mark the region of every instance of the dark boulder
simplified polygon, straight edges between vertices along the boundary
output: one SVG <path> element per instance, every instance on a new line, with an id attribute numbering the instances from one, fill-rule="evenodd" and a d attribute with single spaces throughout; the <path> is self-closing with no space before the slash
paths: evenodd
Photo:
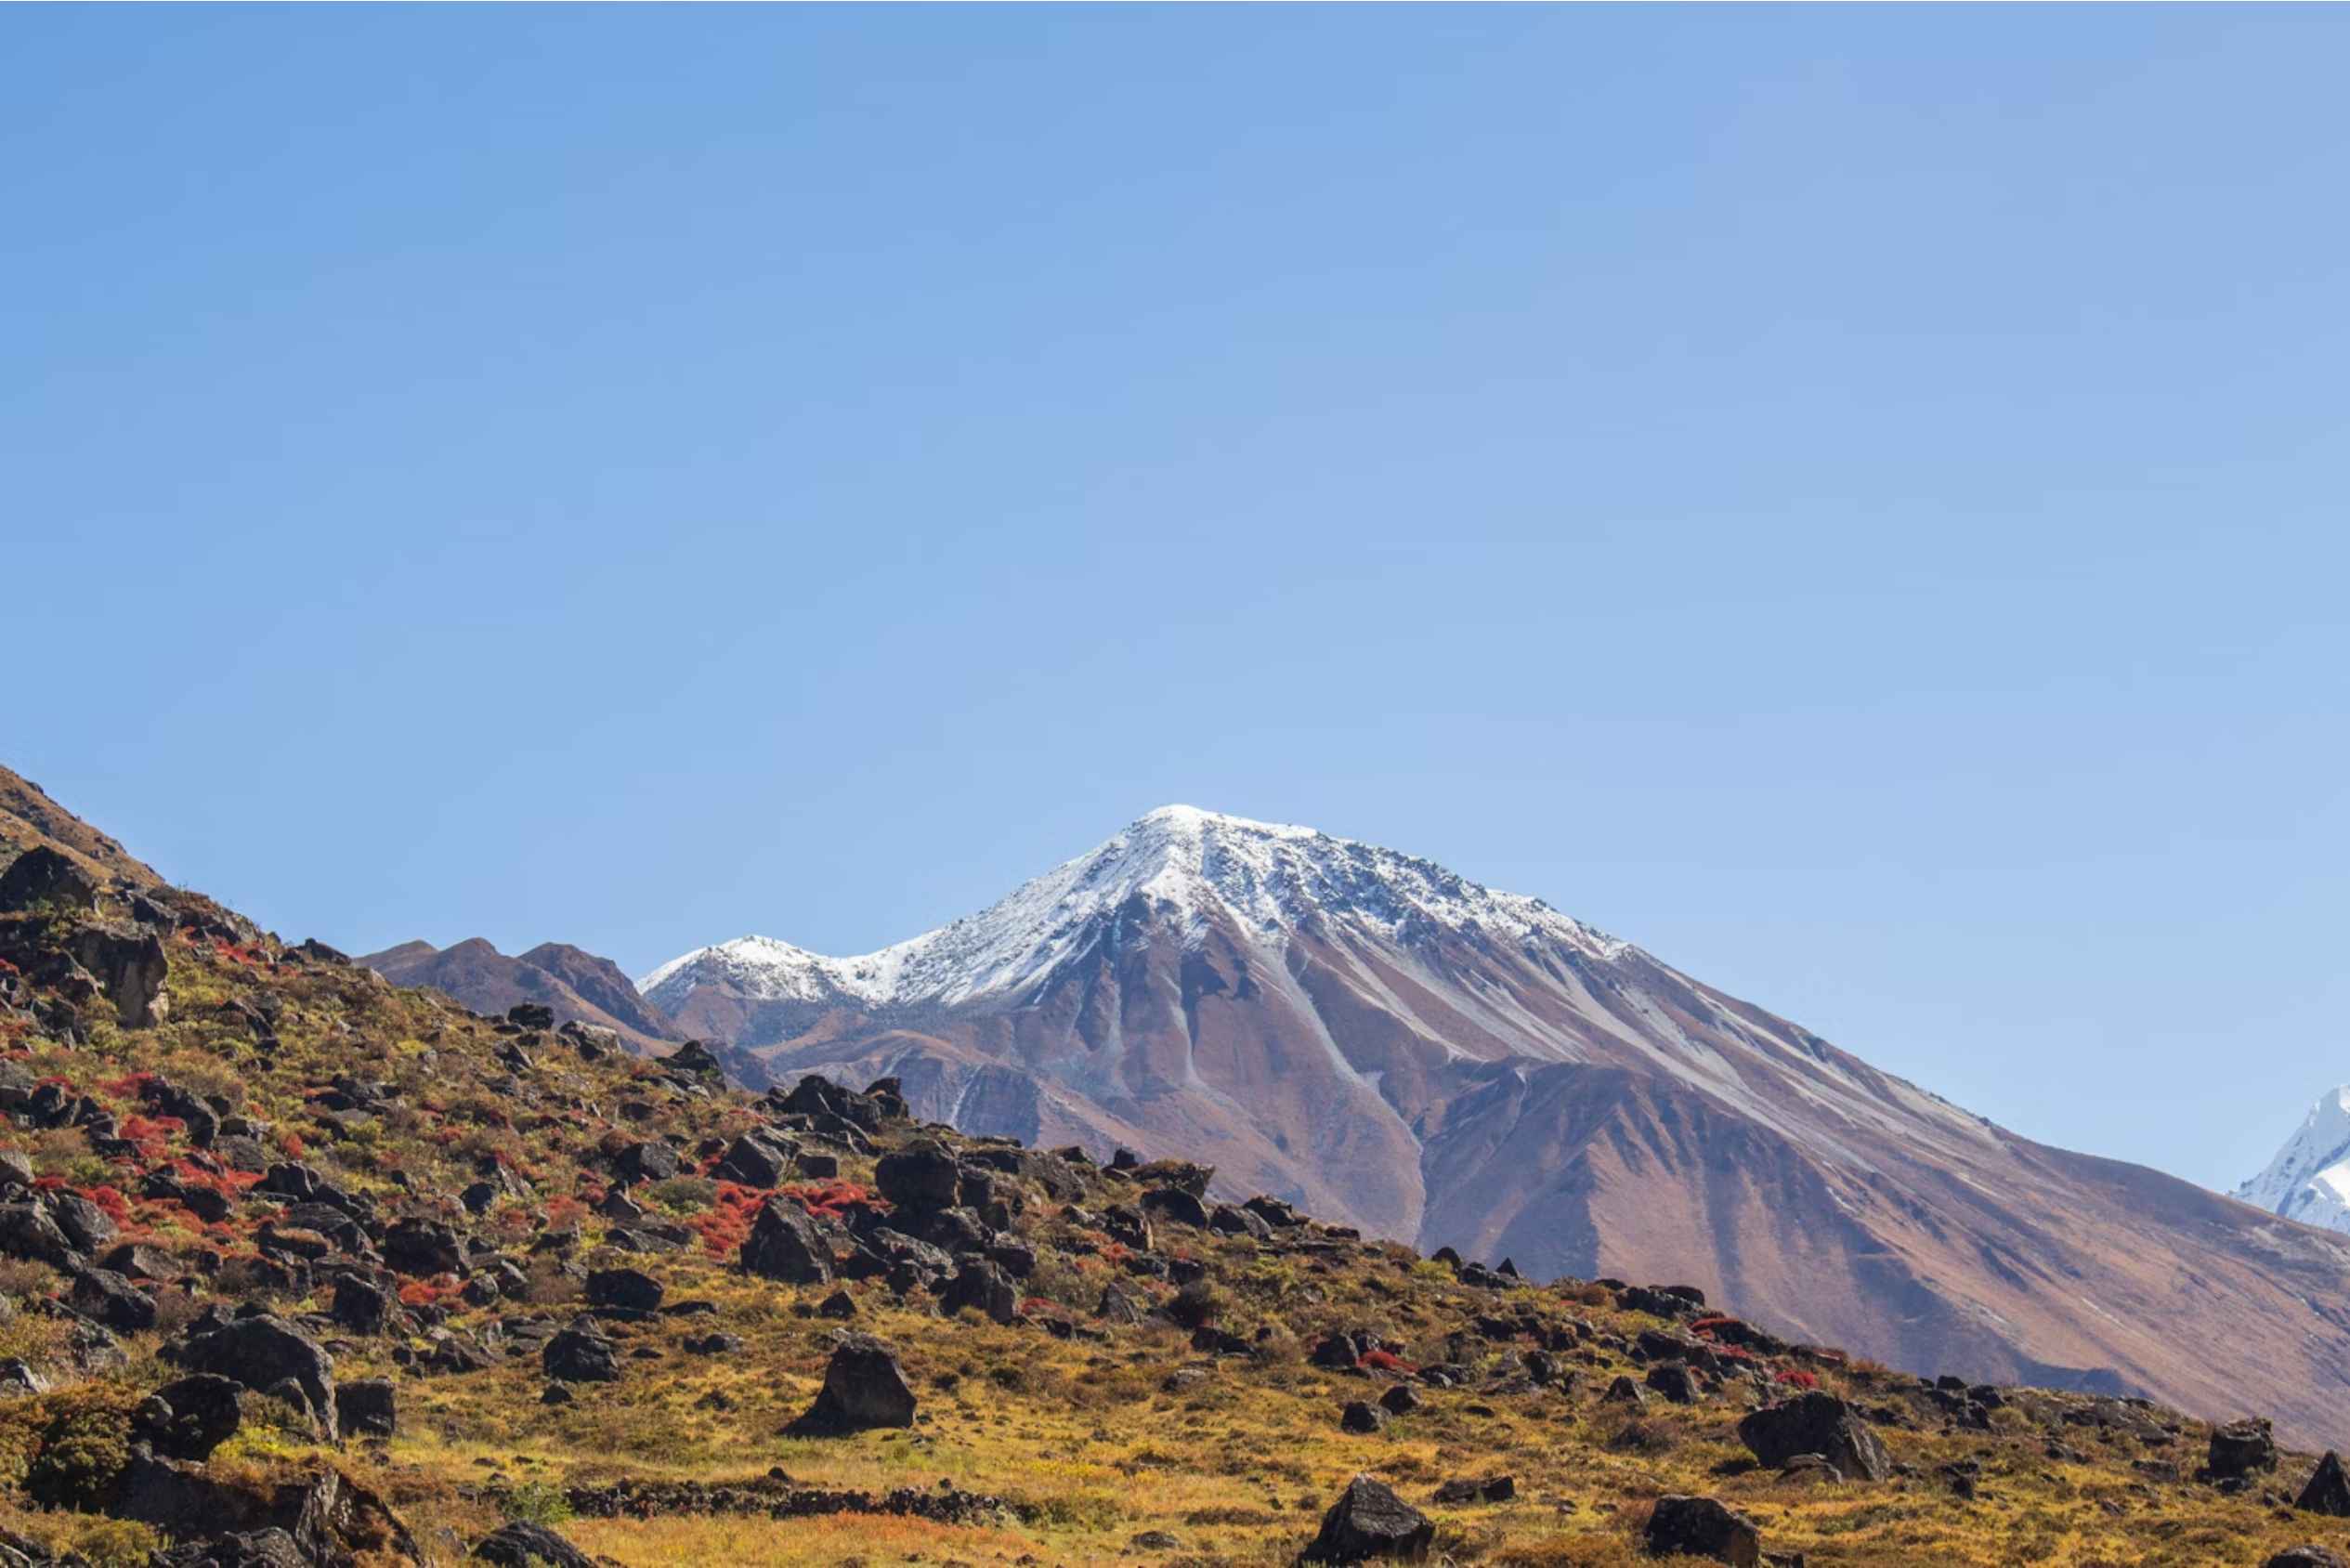
<path id="1" fill-rule="evenodd" d="M 99 890 L 98 880 L 59 851 L 42 845 L 28 850 L 0 872 L 0 911 L 45 910 L 59 914 L 89 915 L 96 912 Z"/>
<path id="2" fill-rule="evenodd" d="M 493 1564 L 500 1568 L 597 1568 L 594 1561 L 560 1535 L 543 1525 L 513 1521 L 475 1543 L 470 1554 L 474 1560 Z"/>
<path id="3" fill-rule="evenodd" d="M 2278 1458 L 2269 1421 L 2264 1418 L 2246 1418 L 2213 1428 L 2209 1442 L 2207 1479 L 2217 1482 L 2236 1480 L 2276 1470 Z"/>
<path id="4" fill-rule="evenodd" d="M 1402 1416 L 1420 1409 L 1425 1402 L 1408 1384 L 1399 1382 L 1391 1385 L 1379 1396 L 1378 1405 L 1391 1416 Z"/>
<path id="5" fill-rule="evenodd" d="M 738 1254 L 741 1266 L 748 1274 L 788 1284 L 829 1284 L 834 1274 L 832 1250 L 807 1212 L 790 1199 L 771 1199 L 763 1206 Z"/>
<path id="6" fill-rule="evenodd" d="M 124 1332 L 137 1332 L 154 1326 L 159 1313 L 154 1300 L 118 1273 L 92 1267 L 76 1274 L 71 1294 L 71 1301 L 77 1310 L 111 1328 Z"/>
<path id="7" fill-rule="evenodd" d="M 1360 1400 L 1348 1403 L 1341 1411 L 1340 1427 L 1347 1431 L 1361 1434 L 1373 1434 L 1383 1430 L 1389 1418 L 1388 1412 L 1380 1406 Z"/>
<path id="8" fill-rule="evenodd" d="M 177 1460 L 202 1461 L 240 1429 L 242 1410 L 242 1387 L 234 1380 L 213 1374 L 196 1374 L 159 1388 L 143 1403 L 134 1417 L 133 1437 L 150 1444 L 154 1452 Z"/>
<path id="9" fill-rule="evenodd" d="M 617 1382 L 620 1375 L 619 1358 L 610 1340 L 588 1326 L 576 1323 L 549 1339 L 542 1352 L 542 1369 L 549 1379 L 566 1382 Z"/>
<path id="10" fill-rule="evenodd" d="M 396 1434 L 398 1425 L 396 1388 L 390 1381 L 385 1379 L 359 1379 L 340 1384 L 336 1392 L 339 1423 L 346 1437 L 390 1437 Z"/>
<path id="11" fill-rule="evenodd" d="M 2350 1480 L 2337 1453 L 2329 1449 L 2322 1457 L 2293 1505 L 2299 1510 L 2338 1517 L 2350 1517 Z"/>
<path id="12" fill-rule="evenodd" d="M 950 1151 L 933 1139 L 922 1139 L 881 1158 L 876 1167 L 876 1184 L 882 1197 L 898 1209 L 918 1213 L 954 1208 L 960 1200 L 963 1170 Z"/>
<path id="13" fill-rule="evenodd" d="M 1176 1186 L 1163 1186 L 1151 1189 L 1142 1195 L 1140 1204 L 1145 1212 L 1179 1223 L 1194 1227 L 1205 1227 L 1208 1222 L 1208 1211 L 1197 1196 Z"/>
<path id="14" fill-rule="evenodd" d="M 60 1191 L 50 1196 L 49 1208 L 57 1224 L 75 1248 L 84 1253 L 95 1253 L 108 1247 L 117 1235 L 117 1228 L 112 1219 L 96 1204 L 75 1193 Z"/>
<path id="15" fill-rule="evenodd" d="M 631 1184 L 664 1181 L 678 1175 L 684 1167 L 676 1151 L 665 1143 L 647 1141 L 628 1145 L 613 1157 L 612 1164 L 615 1173 L 621 1182 Z"/>
<path id="16" fill-rule="evenodd" d="M 273 1392 L 291 1387 L 331 1439 L 338 1433 L 332 1357 L 315 1341 L 280 1317 L 248 1310 L 246 1316 L 201 1319 L 168 1353 L 190 1371 L 215 1373 L 257 1392 Z"/>
<path id="17" fill-rule="evenodd" d="M 1438 1504 L 1450 1506 L 1480 1502 L 1493 1503 L 1510 1500 L 1516 1496 L 1514 1476 L 1502 1475 L 1485 1478 L 1462 1478 L 1444 1482 L 1436 1490 L 1431 1499 Z"/>
<path id="18" fill-rule="evenodd" d="M 1618 1375 L 1600 1397 L 1603 1404 L 1622 1404 L 1642 1408 L 1647 1403 L 1646 1391 L 1627 1375 Z"/>
<path id="19" fill-rule="evenodd" d="M 651 1276 L 639 1270 L 625 1267 L 596 1270 L 590 1273 L 585 1283 L 585 1296 L 591 1306 L 647 1313 L 659 1310 L 665 1293 L 664 1287 Z"/>
<path id="20" fill-rule="evenodd" d="M 981 1259 L 961 1266 L 946 1287 L 940 1305 L 949 1313 L 972 1308 L 999 1325 L 1010 1325 L 1018 1314 L 1019 1292 L 1011 1278 L 998 1265 Z"/>
<path id="21" fill-rule="evenodd" d="M 1401 1499 L 1389 1486 L 1366 1475 L 1356 1475 L 1324 1517 L 1319 1533 L 1301 1556 L 1309 1562 L 1345 1564 L 1380 1559 L 1420 1561 L 1426 1559 L 1434 1536 L 1434 1522 Z"/>
<path id="22" fill-rule="evenodd" d="M 713 1178 L 756 1188 L 773 1188 L 782 1183 L 790 1170 L 796 1153 L 796 1145 L 777 1134 L 756 1129 L 735 1139 L 711 1172 Z"/>
<path id="23" fill-rule="evenodd" d="M 524 1002 L 509 1007 L 506 1015 L 507 1021 L 526 1030 L 545 1030 L 555 1027 L 555 1016 L 552 1009 L 544 1004 Z"/>
<path id="24" fill-rule="evenodd" d="M 2308 1544 L 2287 1549 L 2275 1554 L 2265 1561 L 2262 1568 L 2350 1568 L 2350 1562 L 2330 1548 L 2319 1545 Z"/>
<path id="25" fill-rule="evenodd" d="M 1799 1454 L 1820 1455 L 1847 1478 L 1883 1482 L 1890 1471 L 1890 1462 L 1882 1444 L 1853 1406 L 1826 1392 L 1813 1391 L 1755 1411 L 1739 1422 L 1738 1434 L 1761 1465 L 1777 1470 Z"/>
<path id="26" fill-rule="evenodd" d="M 1643 1379 L 1645 1386 L 1673 1404 L 1689 1405 L 1696 1403 L 1702 1392 L 1689 1366 L 1680 1362 L 1671 1362 L 1651 1367 Z"/>
<path id="27" fill-rule="evenodd" d="M 397 1294 L 383 1284 L 357 1274 L 346 1274 L 336 1281 L 329 1315 L 337 1326 L 356 1333 L 374 1336 L 403 1326 L 408 1317 Z"/>
<path id="28" fill-rule="evenodd" d="M 81 1253 L 46 1208 L 31 1203 L 0 1205 L 0 1255 L 46 1263 L 60 1268 L 72 1267 L 81 1261 Z"/>
<path id="29" fill-rule="evenodd" d="M 1753 1522 L 1735 1512 L 1715 1498 L 1685 1496 L 1665 1496 L 1657 1499 L 1644 1535 L 1646 1548 L 1651 1556 L 1684 1556 L 1704 1558 L 1743 1568 L 1755 1568 L 1762 1561 L 1759 1533 Z"/>
<path id="30" fill-rule="evenodd" d="M 875 1428 L 910 1428 L 917 1404 L 893 1350 L 882 1341 L 864 1334 L 844 1334 L 833 1351 L 820 1392 L 807 1412 L 790 1429 L 795 1434 L 837 1435 Z"/>
<path id="31" fill-rule="evenodd" d="M 410 1218 L 396 1222 L 384 1235 L 382 1245 L 383 1256 L 391 1268 L 402 1274 L 421 1277 L 464 1272 L 465 1256 L 462 1239 L 451 1226 L 439 1222 Z"/>

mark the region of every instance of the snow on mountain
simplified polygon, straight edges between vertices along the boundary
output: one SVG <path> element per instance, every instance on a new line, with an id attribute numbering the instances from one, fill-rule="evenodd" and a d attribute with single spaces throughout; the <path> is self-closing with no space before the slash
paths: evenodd
<path id="1" fill-rule="evenodd" d="M 2261 1174 L 2239 1187 L 2234 1196 L 2286 1218 L 2338 1231 L 2350 1232 L 2350 1084 L 2322 1094 L 2297 1130 Z"/>
<path id="2" fill-rule="evenodd" d="M 1629 946 L 1528 896 L 1488 889 L 1429 861 L 1302 827 L 1263 823 L 1182 805 L 1153 810 L 1106 843 L 1032 881 L 985 911 L 873 953 L 845 959 L 819 955 L 771 937 L 750 935 L 687 953 L 644 976 L 637 987 L 655 1005 L 666 1005 L 695 984 L 721 980 L 747 996 L 777 1000 L 852 1001 L 872 1008 L 956 1005 L 985 995 L 1015 994 L 1078 952 L 1121 906 L 1137 897 L 1196 933 L 1219 911 L 1260 942 L 1272 943 L 1311 922 L 1351 926 L 1396 941 L 1421 924 L 1520 947 L 1556 941 L 1599 959 L 1619 957 Z"/>

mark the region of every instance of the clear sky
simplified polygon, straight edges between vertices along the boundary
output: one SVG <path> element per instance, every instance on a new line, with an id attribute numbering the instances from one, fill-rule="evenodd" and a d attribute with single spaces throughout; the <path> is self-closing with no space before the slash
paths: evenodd
<path id="1" fill-rule="evenodd" d="M 1551 901 L 2025 1133 L 2226 1184 L 2259 1167 L 2320 1089 L 2350 1078 L 2347 543 L 2350 10 L 1795 8 L 1665 9 L 18 8 L 0 16 L 0 621 L 10 667 L 0 754 L 161 867 L 280 928 L 362 950 L 408 938 L 577 941 L 639 972 L 690 947 L 751 931 L 862 952 L 973 909 L 1157 804 L 1178 801 L 1376 840 Z"/>

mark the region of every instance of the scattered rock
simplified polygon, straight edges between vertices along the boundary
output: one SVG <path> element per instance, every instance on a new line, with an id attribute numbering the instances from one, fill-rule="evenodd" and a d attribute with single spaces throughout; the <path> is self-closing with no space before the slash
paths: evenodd
<path id="1" fill-rule="evenodd" d="M 1820 1455 L 1847 1477 L 1875 1482 L 1886 1480 L 1891 1464 L 1882 1444 L 1853 1406 L 1833 1394 L 1815 1390 L 1755 1411 L 1739 1422 L 1738 1435 L 1763 1466 L 1778 1469 L 1798 1455 Z"/>
<path id="2" fill-rule="evenodd" d="M 1322 1519 L 1320 1531 L 1302 1555 L 1306 1561 L 1346 1565 L 1376 1559 L 1424 1560 L 1435 1535 L 1433 1522 L 1401 1499 L 1390 1487 L 1366 1475 L 1357 1474 Z"/>
<path id="3" fill-rule="evenodd" d="M 398 1426 L 396 1389 L 390 1381 L 385 1379 L 361 1379 L 340 1384 L 335 1392 L 341 1430 L 346 1437 L 389 1437 L 396 1434 Z"/>
<path id="4" fill-rule="evenodd" d="M 508 1522 L 473 1545 L 472 1558 L 505 1568 L 597 1568 L 594 1561 L 557 1533 L 542 1525 L 522 1522 Z"/>
<path id="5" fill-rule="evenodd" d="M 651 1276 L 636 1269 L 623 1267 L 591 1271 L 585 1285 L 586 1299 L 592 1306 L 614 1308 L 635 1312 L 652 1312 L 658 1310 L 665 1294 L 664 1287 Z"/>
<path id="6" fill-rule="evenodd" d="M 542 1370 L 549 1379 L 564 1382 L 615 1382 L 621 1377 L 618 1356 L 609 1339 L 584 1323 L 575 1323 L 548 1340 L 542 1352 Z"/>
<path id="7" fill-rule="evenodd" d="M 811 1407 L 790 1429 L 796 1434 L 842 1434 L 875 1428 L 903 1428 L 911 1426 L 917 1404 L 893 1350 L 882 1341 L 864 1334 L 845 1334 L 830 1357 L 823 1387 Z"/>
<path id="8" fill-rule="evenodd" d="M 1436 1489 L 1432 1500 L 1441 1505 L 1457 1505 L 1480 1502 L 1493 1503 L 1509 1500 L 1516 1496 L 1514 1476 L 1505 1475 L 1480 1479 L 1460 1478 L 1445 1482 Z"/>
<path id="9" fill-rule="evenodd" d="M 201 1318 L 187 1337 L 170 1349 L 171 1357 L 192 1371 L 215 1373 L 257 1392 L 273 1392 L 291 1387 L 331 1439 L 338 1433 L 332 1357 L 314 1340 L 276 1315 L 249 1309 L 234 1318 Z"/>
<path id="10" fill-rule="evenodd" d="M 87 915 L 96 913 L 99 888 L 96 879 L 65 855 L 45 845 L 37 845 L 16 858 L 0 875 L 0 911 L 44 909 L 59 914 Z"/>
<path id="11" fill-rule="evenodd" d="M 1367 1434 L 1381 1431 L 1389 1419 L 1389 1413 L 1382 1408 L 1364 1401 L 1353 1401 L 1346 1405 L 1341 1412 L 1340 1422 L 1342 1429 L 1351 1432 Z"/>
<path id="12" fill-rule="evenodd" d="M 159 1454 L 180 1460 L 203 1461 L 241 1426 L 243 1390 L 236 1381 L 213 1374 L 197 1374 L 159 1388 L 143 1403 L 134 1418 L 134 1434 Z"/>
<path id="13" fill-rule="evenodd" d="M 1759 1531 L 1753 1522 L 1712 1497 L 1667 1495 L 1657 1499 L 1643 1538 L 1651 1556 L 1680 1555 L 1704 1558 L 1743 1568 L 1757 1568 L 1762 1561 Z"/>
<path id="14" fill-rule="evenodd" d="M 788 1284 L 823 1284 L 833 1279 L 833 1255 L 809 1214 L 790 1199 L 771 1198 L 763 1206 L 738 1257 L 742 1267 L 750 1274 Z"/>
<path id="15" fill-rule="evenodd" d="M 2213 1428 L 2209 1442 L 2207 1480 L 2225 1483 L 2276 1470 L 2278 1460 L 2269 1421 L 2265 1418 L 2246 1418 Z"/>

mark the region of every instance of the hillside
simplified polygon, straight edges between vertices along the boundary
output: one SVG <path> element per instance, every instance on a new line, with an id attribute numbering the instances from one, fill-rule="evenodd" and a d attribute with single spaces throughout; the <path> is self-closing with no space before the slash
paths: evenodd
<path id="1" fill-rule="evenodd" d="M 516 1005 L 529 1003 L 548 1007 L 556 1025 L 573 1022 L 613 1029 L 633 1049 L 646 1052 L 673 1047 L 686 1038 L 659 1012 L 646 1003 L 622 972 L 610 960 L 565 944 L 546 942 L 511 958 L 482 938 L 474 938 L 439 949 L 417 940 L 356 960 L 398 985 L 430 987 L 483 1013 L 503 1014 Z"/>
<path id="2" fill-rule="evenodd" d="M 122 844 L 85 822 L 49 798 L 38 785 L 0 765 L 0 862 L 39 843 L 53 848 L 100 877 L 133 886 L 157 886 L 164 881 L 153 869 L 130 856 Z"/>
<path id="3" fill-rule="evenodd" d="M 476 1016 L 431 990 L 398 988 L 317 944 L 288 945 L 197 895 L 75 897 L 0 911 L 0 1561 L 131 1565 L 454 1562 L 840 1564 L 853 1561 L 1285 1564 L 1316 1543 L 1338 1560 L 1379 1544 L 1494 1565 L 1626 1564 L 1676 1542 L 1741 1562 L 2254 1564 L 2311 1538 L 2350 1545 L 2350 1488 L 2305 1453 L 2276 1453 L 2256 1427 L 2219 1432 L 2145 1402 L 1914 1379 L 1760 1332 L 1678 1288 L 1523 1278 L 1310 1221 L 1281 1201 L 1207 1202 L 1208 1169 L 1034 1150 L 918 1124 L 890 1083 L 857 1092 L 816 1079 L 764 1098 L 726 1089 L 696 1048 L 647 1062 L 589 1027 Z M 90 970 L 72 956 L 152 942 L 165 964 Z"/>
<path id="4" fill-rule="evenodd" d="M 1422 858 L 1306 830 L 1170 806 L 974 915 L 875 954 L 835 960 L 760 936 L 698 949 L 645 977 L 646 996 L 690 1032 L 727 1037 L 773 1077 L 899 1078 L 915 1112 L 973 1132 L 1193 1158 L 1217 1166 L 1223 1196 L 1265 1191 L 1374 1235 L 1555 1275 L 1681 1279 L 1783 1337 L 1834 1343 L 1908 1369 L 2155 1397 L 2213 1417 L 2250 1401 L 2304 1442 L 2350 1435 L 2350 1241 L 2276 1218 L 2146 1169 L 2043 1146 L 2007 1131 L 1538 900 L 1486 888 Z"/>

